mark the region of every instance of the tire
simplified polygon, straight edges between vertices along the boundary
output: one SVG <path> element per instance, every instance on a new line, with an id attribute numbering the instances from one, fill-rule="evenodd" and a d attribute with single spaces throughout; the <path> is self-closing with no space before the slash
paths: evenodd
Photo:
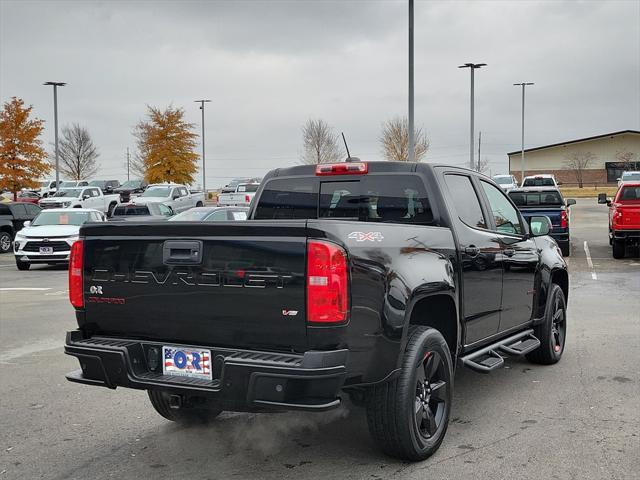
<path id="1" fill-rule="evenodd" d="M 540 346 L 535 350 L 526 355 L 527 359 L 533 363 L 547 365 L 556 364 L 560 359 L 564 351 L 567 327 L 566 316 L 566 303 L 564 293 L 558 284 L 551 284 L 551 289 L 545 309 L 544 321 L 534 327 L 534 334 L 540 341 Z"/>
<path id="2" fill-rule="evenodd" d="M 16 259 L 16 263 L 17 269 L 21 271 L 28 271 L 31 265 L 29 262 L 24 262 Z"/>
<path id="3" fill-rule="evenodd" d="M 11 234 L 5 231 L 1 231 L 3 232 L 0 232 L 0 253 L 6 253 L 10 251 L 11 249 L 12 243 L 12 239 Z"/>
<path id="4" fill-rule="evenodd" d="M 166 419 L 175 422 L 187 424 L 204 424 L 210 422 L 222 412 L 222 410 L 206 403 L 196 404 L 188 404 L 176 409 L 170 407 L 169 402 L 169 395 L 166 391 L 148 390 L 147 392 L 152 405 L 157 412 Z"/>
<path id="5" fill-rule="evenodd" d="M 108 208 L 107 215 L 108 218 L 111 218 L 114 210 L 117 204 L 115 203 L 111 203 Z"/>
<path id="6" fill-rule="evenodd" d="M 451 410 L 453 383 L 453 367 L 450 352 L 445 340 L 437 330 L 425 327 L 410 326 L 409 337 L 403 357 L 401 372 L 394 380 L 372 387 L 368 392 L 366 401 L 367 417 L 370 434 L 384 453 L 391 456 L 410 461 L 421 461 L 432 455 L 439 447 L 445 437 Z"/>
<path id="7" fill-rule="evenodd" d="M 613 258 L 616 259 L 621 259 L 625 257 L 625 245 L 624 241 L 617 240 L 613 240 L 612 246 L 612 250 Z"/>
<path id="8" fill-rule="evenodd" d="M 201 207 L 203 206 L 203 202 L 198 201 L 196 204 L 196 207 Z"/>
<path id="9" fill-rule="evenodd" d="M 569 257 L 570 255 L 570 243 L 568 242 L 564 244 L 561 244 L 561 246 L 560 246 L 563 257 Z"/>

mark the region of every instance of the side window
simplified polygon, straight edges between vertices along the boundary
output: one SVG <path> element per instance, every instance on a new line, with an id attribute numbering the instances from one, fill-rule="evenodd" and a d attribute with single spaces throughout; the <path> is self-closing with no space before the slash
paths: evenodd
<path id="1" fill-rule="evenodd" d="M 484 181 L 481 181 L 482 188 L 487 196 L 495 222 L 497 231 L 502 233 L 522 235 L 522 227 L 518 213 L 515 207 L 511 204 L 503 193 L 492 185 Z"/>
<path id="2" fill-rule="evenodd" d="M 37 206 L 32 204 L 26 204 L 25 206 L 27 210 L 28 215 L 33 216 L 37 215 L 41 210 L 42 209 Z"/>
<path id="3" fill-rule="evenodd" d="M 317 217 L 317 180 L 314 178 L 298 178 L 296 179 L 276 179 L 268 181 L 258 200 L 257 207 L 254 216 L 255 219 L 312 219 Z"/>
<path id="4" fill-rule="evenodd" d="M 182 196 L 188 196 L 189 193 L 188 192 L 186 188 L 183 187 L 179 189 L 181 197 Z"/>
<path id="5" fill-rule="evenodd" d="M 247 212 L 245 211 L 233 211 L 229 212 L 230 216 L 230 220 L 240 221 L 247 220 Z"/>
<path id="6" fill-rule="evenodd" d="M 163 204 L 158 204 L 158 207 L 161 215 L 167 216 L 171 216 L 172 214 L 172 213 L 171 209 Z"/>
<path id="7" fill-rule="evenodd" d="M 463 175 L 447 174 L 445 180 L 459 218 L 463 222 L 467 225 L 476 228 L 487 229 L 487 223 L 481 208 L 479 200 L 469 177 Z"/>
<path id="8" fill-rule="evenodd" d="M 0 215 L 11 215 L 11 211 L 8 205 L 0 203 Z"/>
<path id="9" fill-rule="evenodd" d="M 218 210 L 206 217 L 206 222 L 213 221 L 226 221 L 228 220 L 227 215 L 227 211 L 225 210 Z"/>
<path id="10" fill-rule="evenodd" d="M 21 204 L 15 203 L 10 207 L 12 211 L 15 218 L 19 218 L 22 219 L 27 216 L 27 212 L 26 209 L 25 204 Z"/>

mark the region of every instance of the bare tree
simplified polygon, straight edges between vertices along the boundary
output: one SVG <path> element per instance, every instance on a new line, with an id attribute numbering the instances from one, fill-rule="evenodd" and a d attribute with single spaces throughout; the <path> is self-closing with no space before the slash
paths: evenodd
<path id="1" fill-rule="evenodd" d="M 94 144 L 88 131 L 77 123 L 71 126 L 66 126 L 62 128 L 62 137 L 59 143 L 59 147 L 60 171 L 67 177 L 72 180 L 81 180 L 89 178 L 95 175 L 99 171 L 99 166 L 96 161 L 99 156 L 99 152 Z"/>
<path id="2" fill-rule="evenodd" d="M 302 162 L 305 164 L 312 164 L 329 163 L 337 161 L 341 156 L 341 150 L 338 144 L 338 136 L 333 132 L 333 128 L 328 123 L 321 119 L 308 119 L 302 128 L 304 152 L 302 156 Z"/>
<path id="3" fill-rule="evenodd" d="M 479 160 L 477 165 L 478 171 L 481 173 L 485 173 L 488 169 L 489 171 L 489 161 L 487 157 L 483 157 L 485 158 Z"/>
<path id="4" fill-rule="evenodd" d="M 596 159 L 596 155 L 591 152 L 574 152 L 566 155 L 565 169 L 570 170 L 574 173 L 577 182 L 580 188 L 583 188 L 583 178 L 584 170 L 588 169 L 589 165 Z"/>
<path id="5" fill-rule="evenodd" d="M 383 123 L 382 133 L 379 140 L 381 144 L 383 156 L 388 160 L 393 161 L 408 161 L 409 152 L 408 129 L 408 121 L 407 117 L 395 117 Z M 429 143 L 424 132 L 421 128 L 414 129 L 414 155 L 415 161 L 419 162 L 426 153 L 429 147 Z"/>
<path id="6" fill-rule="evenodd" d="M 638 162 L 635 161 L 636 153 L 626 150 L 619 150 L 615 155 L 616 160 L 624 165 L 624 170 L 631 170 L 635 168 Z"/>

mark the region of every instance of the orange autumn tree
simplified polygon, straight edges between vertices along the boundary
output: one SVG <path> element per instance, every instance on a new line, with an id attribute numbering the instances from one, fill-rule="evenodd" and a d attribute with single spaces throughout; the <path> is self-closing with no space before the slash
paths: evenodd
<path id="1" fill-rule="evenodd" d="M 46 161 L 47 155 L 42 146 L 41 134 L 43 130 L 44 121 L 36 118 L 30 118 L 33 106 L 25 107 L 23 99 L 14 97 L 9 101 L 5 103 L 0 114 L 0 188 L 8 189 L 14 193 L 14 201 L 18 191 L 23 188 L 34 188 L 38 186 L 38 180 L 42 179 L 51 169 L 51 165 Z"/>
<path id="2" fill-rule="evenodd" d="M 192 184 L 198 168 L 197 163 L 199 156 L 195 151 L 198 137 L 194 131 L 194 125 L 184 120 L 184 110 L 170 106 L 163 110 L 149 106 L 146 119 L 138 123 L 133 133 L 137 140 L 137 156 L 145 173 L 145 179 L 150 183 L 172 182 L 184 184 Z"/>

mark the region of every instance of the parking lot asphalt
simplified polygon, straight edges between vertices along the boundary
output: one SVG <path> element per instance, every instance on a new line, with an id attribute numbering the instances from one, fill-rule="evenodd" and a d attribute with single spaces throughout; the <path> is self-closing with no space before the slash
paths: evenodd
<path id="1" fill-rule="evenodd" d="M 254 478 L 266 479 L 395 478 L 463 479 L 467 478 L 636 479 L 640 470 L 640 259 L 636 250 L 633 257 L 614 261 L 607 239 L 607 208 L 597 205 L 595 199 L 580 199 L 572 209 L 572 246 L 567 344 L 562 362 L 554 366 L 537 366 L 523 360 L 507 360 L 507 367 L 486 376 L 459 368 L 455 380 L 455 398 L 449 431 L 440 450 L 427 461 L 412 464 L 399 462 L 379 454 L 369 437 L 363 412 L 350 404 L 329 413 L 223 414 L 209 427 L 183 427 L 164 420 L 152 409 L 144 392 L 119 389 L 114 391 L 68 383 L 63 374 L 78 368 L 76 360 L 62 353 L 65 332 L 76 327 L 73 311 L 67 299 L 67 269 L 39 265 L 26 272 L 17 272 L 12 255 L 0 255 L 0 377 L 2 392 L 0 399 L 0 479 L 37 479 L 178 478 L 203 479 Z"/>

